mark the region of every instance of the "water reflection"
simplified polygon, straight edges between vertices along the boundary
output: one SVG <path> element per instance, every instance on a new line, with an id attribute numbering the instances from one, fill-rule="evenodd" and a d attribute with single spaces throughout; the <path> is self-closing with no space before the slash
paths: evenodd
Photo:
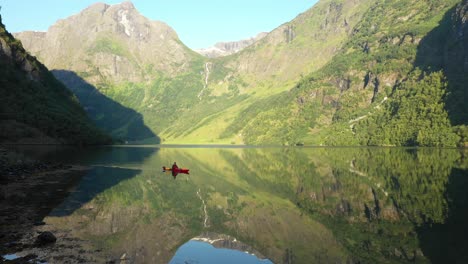
<path id="1" fill-rule="evenodd" d="M 271 264 L 272 262 L 267 259 L 261 259 L 247 251 L 244 251 L 221 248 L 214 246 L 210 243 L 202 242 L 195 240 L 191 240 L 180 247 L 175 254 L 169 263 L 172 264 L 182 264 L 195 263 L 216 264 L 221 263 L 230 264 L 236 264 L 240 263 L 247 264 Z"/>
<path id="2" fill-rule="evenodd" d="M 130 179 L 142 172 L 139 170 L 111 167 L 95 166 L 89 171 L 89 173 L 82 178 L 81 181 L 75 190 L 71 194 L 59 207 L 54 209 L 51 213 L 51 216 L 63 216 L 72 214 L 76 210 L 81 208 L 85 204 L 91 201 L 97 196 L 103 192 L 122 182 Z"/>
<path id="3" fill-rule="evenodd" d="M 117 148 L 109 150 L 121 152 L 116 160 L 106 159 L 104 169 L 102 157 L 87 163 L 99 165 L 68 199 L 45 222 L 73 231 L 78 237 L 92 241 L 111 255 L 120 256 L 124 253 L 136 263 L 168 263 L 180 246 L 191 239 L 207 233 L 225 234 L 247 245 L 275 263 L 420 262 L 441 262 L 447 260 L 466 262 L 467 243 L 466 212 L 467 163 L 466 152 L 454 149 L 339 148 L 159 148 Z M 190 176 L 186 175 L 174 182 L 172 175 L 161 172 L 160 168 L 174 160 L 190 169 Z M 145 159 L 132 160 L 135 155 Z M 114 178 L 115 182 L 111 184 L 106 181 Z"/>

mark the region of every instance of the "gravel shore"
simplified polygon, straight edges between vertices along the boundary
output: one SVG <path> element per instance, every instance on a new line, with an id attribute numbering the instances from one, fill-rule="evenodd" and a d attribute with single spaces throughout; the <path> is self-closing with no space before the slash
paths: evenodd
<path id="1" fill-rule="evenodd" d="M 59 230 L 43 221 L 46 216 L 63 201 L 87 172 L 89 167 L 47 163 L 31 160 L 4 148 L 0 148 L 0 263 L 106 263 L 105 258 L 101 257 L 100 250 L 92 249 L 88 242 L 71 236 L 71 232 Z"/>

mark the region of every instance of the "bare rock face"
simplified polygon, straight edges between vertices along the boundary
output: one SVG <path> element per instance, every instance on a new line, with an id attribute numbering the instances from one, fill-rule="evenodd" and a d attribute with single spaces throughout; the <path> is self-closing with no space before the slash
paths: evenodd
<path id="1" fill-rule="evenodd" d="M 461 37 L 466 37 L 468 33 L 468 1 L 466 0 L 465 0 L 457 6 L 455 21 L 456 21 L 456 25 L 458 34 Z"/>
<path id="2" fill-rule="evenodd" d="M 50 70 L 67 70 L 79 73 L 85 73 L 87 81 L 94 85 L 107 79 L 117 84 L 125 81 L 138 82 L 145 82 L 150 79 L 148 71 L 143 70 L 150 68 L 154 71 L 162 71 L 171 75 L 184 70 L 184 63 L 188 61 L 193 57 L 193 53 L 181 43 L 175 31 L 163 22 L 149 20 L 141 15 L 135 8 L 131 2 L 125 2 L 120 4 L 112 5 L 101 3 L 94 4 L 76 15 L 58 21 L 45 32 L 19 32 L 15 36 L 21 40 L 27 50 L 40 59 Z"/>
<path id="3" fill-rule="evenodd" d="M 41 81 L 40 72 L 47 70 L 34 58 L 25 52 L 21 45 L 15 44 L 11 44 L 16 41 L 5 36 L 0 36 L 0 59 L 7 61 L 13 66 L 13 65 L 21 69 L 26 75 L 29 80 L 37 81 L 37 82 Z"/>
<path id="4" fill-rule="evenodd" d="M 238 41 L 226 42 L 217 42 L 214 46 L 204 49 L 200 49 L 195 51 L 207 57 L 212 58 L 227 56 L 238 52 L 244 49 L 249 46 L 265 37 L 269 33 L 263 32 L 251 38 Z"/>
<path id="5" fill-rule="evenodd" d="M 250 75 L 259 80 L 270 79 L 274 76 L 276 82 L 296 80 L 302 75 L 318 69 L 324 65 L 333 57 L 350 34 L 352 29 L 360 19 L 366 10 L 370 0 L 354 0 L 352 1 L 339 1 L 343 3 L 332 1 L 320 1 L 310 9 L 299 15 L 293 20 L 278 27 L 262 39 L 253 44 L 252 48 L 256 52 L 241 52 L 237 59 L 230 61 L 228 67 L 234 68 L 237 73 Z"/>
<path id="6" fill-rule="evenodd" d="M 12 52 L 10 47 L 6 41 L 2 38 L 0 40 L 0 51 L 7 57 L 11 58 L 12 56 Z"/>

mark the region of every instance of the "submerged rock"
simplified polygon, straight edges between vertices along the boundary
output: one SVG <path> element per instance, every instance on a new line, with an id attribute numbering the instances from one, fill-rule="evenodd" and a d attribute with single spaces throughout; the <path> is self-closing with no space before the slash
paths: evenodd
<path id="1" fill-rule="evenodd" d="M 35 244 L 39 246 L 43 246 L 48 244 L 55 243 L 57 239 L 51 232 L 47 231 L 42 233 L 36 238 Z"/>

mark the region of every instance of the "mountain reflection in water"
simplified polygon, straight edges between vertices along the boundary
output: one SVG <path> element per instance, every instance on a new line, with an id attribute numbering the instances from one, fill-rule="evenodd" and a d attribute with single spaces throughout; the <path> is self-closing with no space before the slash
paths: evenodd
<path id="1" fill-rule="evenodd" d="M 168 263 L 180 247 L 190 239 L 209 233 L 224 234 L 248 246 L 260 256 L 275 263 L 346 263 L 415 262 L 428 263 L 455 262 L 468 263 L 467 214 L 468 163 L 466 151 L 453 149 L 355 148 L 212 148 L 116 147 L 105 150 L 110 156 L 115 151 L 120 153 L 115 162 L 108 158 L 85 161 L 89 165 L 97 165 L 71 195 L 44 221 L 59 228 L 72 230 L 75 236 L 91 241 L 107 254 L 118 257 L 125 253 L 133 263 Z M 179 176 L 176 182 L 170 174 L 162 173 L 160 167 L 175 160 L 190 168 L 190 175 Z M 133 155 L 143 157 L 136 162 Z M 68 159 L 62 152 L 60 159 Z M 103 165 L 117 169 L 103 169 Z M 76 156 L 67 161 L 76 162 Z"/>
<path id="2" fill-rule="evenodd" d="M 219 263 L 232 264 L 236 264 L 240 263 L 247 264 L 257 264 L 259 263 L 263 264 L 273 263 L 266 259 L 259 259 L 254 255 L 250 255 L 249 252 L 243 252 L 235 250 L 231 250 L 222 248 L 217 248 L 208 243 L 197 241 L 191 240 L 179 248 L 174 257 L 171 259 L 170 264 L 189 263 L 198 263 L 215 264 Z"/>

